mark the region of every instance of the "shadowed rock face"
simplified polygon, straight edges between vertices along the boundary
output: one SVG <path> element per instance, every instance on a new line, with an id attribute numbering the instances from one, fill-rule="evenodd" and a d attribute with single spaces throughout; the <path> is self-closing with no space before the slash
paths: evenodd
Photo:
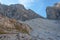
<path id="1" fill-rule="evenodd" d="M 10 18 L 12 18 L 23 21 L 36 18 L 40 18 L 42 16 L 40 16 L 30 9 L 26 10 L 28 9 L 24 9 L 26 8 L 22 5 L 20 4 L 9 5 L 8 7 L 8 5 L 0 4 L 0 14 L 1 14 Z"/>
<path id="2" fill-rule="evenodd" d="M 50 7 L 51 6 L 47 7 L 46 11 L 47 13 L 47 18 L 50 19 L 59 19 L 60 21 L 60 3 L 55 3 L 54 6 Z"/>

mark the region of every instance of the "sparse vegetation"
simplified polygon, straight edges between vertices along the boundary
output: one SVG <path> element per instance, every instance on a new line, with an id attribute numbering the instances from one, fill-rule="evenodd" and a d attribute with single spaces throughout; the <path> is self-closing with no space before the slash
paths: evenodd
<path id="1" fill-rule="evenodd" d="M 23 28 L 22 24 L 17 24 L 19 23 L 15 24 L 15 28 L 20 32 L 29 34 L 28 30 L 25 28 Z"/>
<path id="2" fill-rule="evenodd" d="M 0 28 L 1 30 L 0 30 L 0 34 L 10 33 L 14 30 L 16 30 L 18 32 L 25 33 L 29 34 L 29 29 L 30 29 L 32 28 L 28 27 L 28 24 L 26 27 L 26 24 L 17 22 L 18 21 L 14 19 L 10 19 L 6 17 L 7 18 L 3 17 L 4 19 L 1 20 L 0 24 Z M 4 30 L 2 31 L 1 32 L 2 29 Z M 3 20 L 3 21 L 2 22 L 2 20 Z"/>
<path id="3" fill-rule="evenodd" d="M 0 30 L 0 34 L 5 34 L 7 33 L 2 30 Z"/>

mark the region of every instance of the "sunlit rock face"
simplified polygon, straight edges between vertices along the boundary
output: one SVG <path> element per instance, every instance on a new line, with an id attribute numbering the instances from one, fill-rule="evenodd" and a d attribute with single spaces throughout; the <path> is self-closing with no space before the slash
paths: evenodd
<path id="1" fill-rule="evenodd" d="M 36 18 L 40 18 L 41 16 L 37 14 L 33 11 L 31 9 L 27 9 L 21 4 L 14 4 L 7 6 L 9 5 L 0 4 L 0 14 L 1 14 L 10 18 L 12 18 L 23 21 Z"/>
<path id="2" fill-rule="evenodd" d="M 54 6 L 59 8 L 60 6 L 60 2 L 56 3 L 55 2 Z"/>
<path id="3" fill-rule="evenodd" d="M 31 27 L 30 29 L 29 25 L 25 24 L 26 23 L 18 22 L 18 21 L 14 19 L 10 19 L 4 16 L 0 15 L 0 34 L 13 33 L 20 33 L 18 32 L 29 34 L 31 31 Z"/>
<path id="4" fill-rule="evenodd" d="M 32 29 L 33 29 L 31 33 L 33 39 L 36 40 L 60 40 L 60 30 L 59 32 L 60 28 L 60 19 L 59 21 L 57 20 L 51 20 L 47 19 L 38 18 L 36 19 L 25 21 L 26 24 L 27 22 L 28 26 L 29 24 Z"/>
<path id="5" fill-rule="evenodd" d="M 28 24 L 24 23 L 21 21 L 20 22 L 14 19 L 9 18 L 0 14 L 0 40 L 29 40 L 33 37 L 30 36 L 30 31 L 31 33 L 32 29 Z"/>
<path id="6" fill-rule="evenodd" d="M 30 9 L 26 10 L 28 9 L 25 9 L 23 5 L 19 4 L 11 5 L 9 6 L 5 5 L 1 5 L 0 3 L 0 40 L 60 40 L 60 20 L 49 20 L 52 19 L 60 19 L 59 16 L 60 18 L 60 7 L 57 5 L 60 5 L 59 3 L 57 4 L 56 4 L 52 7 L 47 7 L 46 12 L 47 10 L 47 19 L 45 19 L 40 16 Z M 16 21 L 16 19 L 17 19 L 17 20 Z M 20 22 L 20 20 L 21 20 L 21 21 Z M 26 20 L 26 21 L 25 22 L 25 20 Z"/>
<path id="7" fill-rule="evenodd" d="M 55 20 L 60 19 L 60 3 L 55 3 L 53 7 L 52 5 L 50 8 L 50 6 L 46 8 L 47 16 L 48 19 L 57 19 Z"/>

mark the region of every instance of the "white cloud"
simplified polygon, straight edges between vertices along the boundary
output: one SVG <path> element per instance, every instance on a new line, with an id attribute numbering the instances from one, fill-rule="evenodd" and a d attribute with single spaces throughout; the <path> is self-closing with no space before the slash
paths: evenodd
<path id="1" fill-rule="evenodd" d="M 17 0 L 18 3 L 22 4 L 27 8 L 31 6 L 32 6 L 35 1 L 36 0 Z M 9 4 L 7 5 L 12 4 L 14 4 L 14 1 L 12 0 L 7 1 L 9 0 L 0 0 L 1 3 L 4 4 Z M 16 2 L 15 1 L 15 3 L 16 3 Z"/>
<path id="2" fill-rule="evenodd" d="M 23 6 L 27 7 L 31 6 L 34 2 L 34 0 L 19 0 L 19 3 L 25 5 Z"/>
<path id="3" fill-rule="evenodd" d="M 1 3 L 1 0 L 0 1 Z"/>
<path id="4" fill-rule="evenodd" d="M 17 4 L 18 2 L 18 0 L 0 0 L 1 3 L 4 4 L 8 5 L 13 4 Z"/>

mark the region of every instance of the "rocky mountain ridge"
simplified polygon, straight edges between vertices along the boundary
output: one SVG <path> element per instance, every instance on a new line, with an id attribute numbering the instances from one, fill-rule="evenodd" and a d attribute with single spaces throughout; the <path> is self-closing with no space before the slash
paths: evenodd
<path id="1" fill-rule="evenodd" d="M 7 6 L 9 5 L 0 4 L 0 14 L 1 14 L 8 17 L 9 18 L 10 18 L 23 21 L 36 18 L 40 18 L 41 16 L 34 12 L 34 11 L 30 9 L 26 9 L 22 4 L 15 4 L 11 5 Z"/>
<path id="2" fill-rule="evenodd" d="M 24 6 L 20 4 L 10 5 L 10 6 L 7 6 L 7 5 L 2 5 L 2 4 L 0 4 L 0 40 L 60 40 L 60 20 L 58 20 L 59 19 L 59 15 L 60 13 L 59 13 L 60 11 L 59 12 L 57 8 L 59 7 L 56 8 L 56 6 L 53 7 L 48 7 L 46 11 L 47 11 L 47 19 L 42 18 L 42 17 L 37 14 L 33 11 L 31 9 L 28 10 L 24 8 Z M 50 19 L 54 19 L 54 20 L 50 20 Z M 55 13 L 58 12 L 58 13 Z M 55 5 L 57 5 L 55 4 Z M 55 20 L 55 19 L 57 19 Z M 56 9 L 55 8 L 56 8 Z M 57 10 L 56 9 L 57 9 Z M 60 10 L 60 9 L 59 9 Z M 57 16 L 58 16 L 58 17 Z"/>

